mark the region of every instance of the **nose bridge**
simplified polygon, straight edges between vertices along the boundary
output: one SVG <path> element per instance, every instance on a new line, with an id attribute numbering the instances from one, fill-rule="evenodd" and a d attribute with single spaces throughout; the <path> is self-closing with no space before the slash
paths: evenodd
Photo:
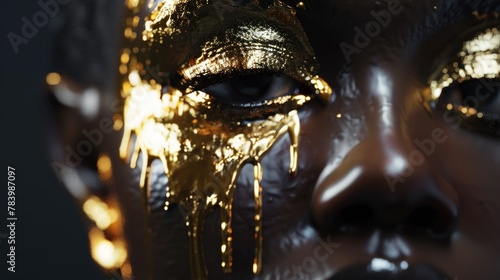
<path id="1" fill-rule="evenodd" d="M 397 88 L 394 82 L 387 73 L 377 69 L 370 72 L 368 86 L 364 90 L 367 97 L 365 101 L 365 112 L 366 128 L 364 137 L 354 149 L 354 154 L 366 154 L 371 156 L 358 159 L 365 166 L 365 170 L 378 169 L 379 172 L 384 172 L 390 175 L 395 175 L 401 173 L 409 164 L 407 158 L 408 153 L 412 150 L 411 136 L 407 135 L 408 129 L 408 124 L 404 122 L 404 110 L 402 105 L 404 101 L 398 91 L 403 90 Z M 353 160 L 349 156 L 346 161 Z"/>
<path id="2" fill-rule="evenodd" d="M 368 126 L 381 133 L 388 133 L 395 126 L 397 112 L 393 111 L 398 108 L 394 106 L 395 102 L 394 98 L 395 98 L 399 95 L 394 94 L 395 88 L 394 82 L 385 72 L 379 71 L 373 71 L 374 73 L 370 75 L 370 79 L 368 83 L 368 88 L 365 89 L 369 98 L 368 103 L 369 106 L 368 110 L 369 120 L 372 120 L 374 125 Z"/>

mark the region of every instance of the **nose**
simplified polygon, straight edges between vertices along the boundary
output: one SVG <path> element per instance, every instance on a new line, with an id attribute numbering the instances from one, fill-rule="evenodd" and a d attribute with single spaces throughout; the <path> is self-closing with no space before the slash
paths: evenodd
<path id="1" fill-rule="evenodd" d="M 314 191 L 311 206 L 316 225 L 323 231 L 357 232 L 374 229 L 382 229 L 411 232 L 413 234 L 418 233 L 434 238 L 445 238 L 449 236 L 454 226 L 457 214 L 457 199 L 451 187 L 438 175 L 430 172 L 421 166 L 417 169 L 392 147 L 390 150 L 384 150 L 373 140 L 366 140 L 351 151 L 341 165 L 333 172 L 324 177 Z"/>
<path id="2" fill-rule="evenodd" d="M 408 133 L 410 123 L 402 124 L 400 114 L 383 102 L 378 102 L 377 106 L 385 107 L 384 110 L 370 110 L 376 112 L 367 116 L 366 133 L 359 143 L 348 151 L 335 169 L 323 172 L 314 190 L 311 203 L 312 214 L 316 225 L 320 231 L 325 233 L 338 232 L 359 232 L 378 229 L 424 235 L 432 239 L 441 239 L 450 237 L 455 225 L 458 209 L 458 199 L 454 190 L 440 174 L 432 167 L 431 160 L 418 150 Z M 376 98 L 368 102 L 372 105 L 377 103 Z"/>

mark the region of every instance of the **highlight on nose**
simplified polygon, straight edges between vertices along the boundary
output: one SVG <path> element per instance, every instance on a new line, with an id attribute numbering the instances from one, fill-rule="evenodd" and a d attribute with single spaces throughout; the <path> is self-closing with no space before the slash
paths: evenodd
<path id="1" fill-rule="evenodd" d="M 401 154 L 395 151 L 375 152 L 368 156 L 362 144 L 353 150 L 338 167 L 329 174 L 324 175 L 314 190 L 311 205 L 313 219 L 318 229 L 323 232 L 339 232 L 347 233 L 364 232 L 379 229 L 422 235 L 432 239 L 440 239 L 449 237 L 454 227 L 458 210 L 456 195 L 446 183 L 436 175 L 429 171 L 425 164 L 420 166 L 398 184 L 396 189 L 391 188 L 388 177 L 397 175 L 403 170 L 407 169 L 410 164 Z"/>

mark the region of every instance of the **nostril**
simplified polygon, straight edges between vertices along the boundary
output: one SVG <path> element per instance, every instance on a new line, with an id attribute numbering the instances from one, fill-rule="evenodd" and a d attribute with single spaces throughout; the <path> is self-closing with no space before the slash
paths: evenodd
<path id="1" fill-rule="evenodd" d="M 454 219 L 448 214 L 444 211 L 440 211 L 434 207 L 428 206 L 421 206 L 416 209 L 406 220 L 405 224 L 415 230 L 429 234 L 436 239 L 441 239 L 449 237 L 450 232 L 452 228 Z"/>
<path id="2" fill-rule="evenodd" d="M 419 207 L 411 214 L 407 220 L 407 223 L 412 226 L 414 226 L 420 228 L 430 229 L 435 223 L 435 221 L 437 217 L 437 211 L 434 209 L 430 207 Z"/>
<path id="3" fill-rule="evenodd" d="M 374 221 L 374 214 L 372 209 L 369 205 L 365 204 L 356 204 L 345 208 L 339 212 L 337 224 L 341 231 L 349 231 L 358 230 L 364 228 L 369 225 L 373 225 Z"/>
<path id="4" fill-rule="evenodd" d="M 407 211 L 412 208 L 390 206 L 386 205 L 384 208 L 390 210 L 381 212 L 372 206 L 366 203 L 358 203 L 346 207 L 340 210 L 337 215 L 333 216 L 333 226 L 341 232 L 346 233 L 364 232 L 375 227 L 394 228 L 407 229 L 409 234 L 414 235 L 426 235 L 434 239 L 444 239 L 448 238 L 452 228 L 454 219 L 443 209 L 427 205 L 422 205 L 416 208 L 412 211 Z"/>

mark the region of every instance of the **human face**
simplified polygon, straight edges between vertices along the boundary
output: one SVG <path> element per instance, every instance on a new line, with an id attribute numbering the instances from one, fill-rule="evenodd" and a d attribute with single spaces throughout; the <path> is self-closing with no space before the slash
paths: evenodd
<path id="1" fill-rule="evenodd" d="M 132 274 L 140 279 L 376 279 L 498 279 L 500 275 L 500 190 L 498 185 L 500 100 L 498 79 L 500 42 L 498 14 L 500 1 L 326 1 L 308 1 L 291 9 L 274 3 L 262 10 L 228 6 L 226 2 L 167 1 L 162 7 L 135 5 L 129 0 L 121 69 L 124 113 L 116 119 L 124 128 L 105 139 L 102 149 L 112 158 L 114 191 L 122 210 L 125 237 Z M 188 17 L 198 17 L 199 22 L 189 22 Z"/>

